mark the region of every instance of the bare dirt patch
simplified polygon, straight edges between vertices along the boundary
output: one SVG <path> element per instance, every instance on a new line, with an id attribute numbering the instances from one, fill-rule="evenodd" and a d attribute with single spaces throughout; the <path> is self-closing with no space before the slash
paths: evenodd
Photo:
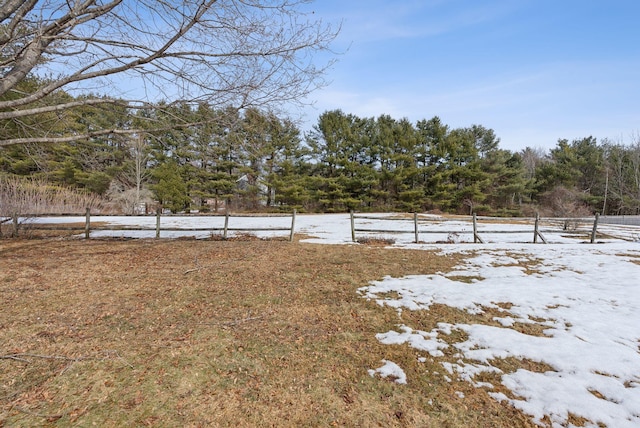
<path id="1" fill-rule="evenodd" d="M 443 370 L 437 361 L 418 362 L 414 350 L 404 346 L 381 345 L 374 334 L 392 329 L 398 322 L 397 312 L 362 298 L 355 290 L 387 275 L 430 274 L 448 270 L 460 260 L 425 251 L 392 250 L 371 246 L 329 246 L 272 241 L 150 240 L 88 240 L 34 239 L 0 241 L 0 294 L 3 300 L 0 324 L 0 426 L 362 426 L 533 427 L 529 419 L 507 405 L 492 400 L 487 393 L 464 382 L 448 382 L 434 372 Z M 410 383 L 402 385 L 368 375 L 367 370 L 381 366 L 381 359 L 393 360 L 406 370 Z M 449 316 L 447 312 L 434 311 L 430 316 Z"/>

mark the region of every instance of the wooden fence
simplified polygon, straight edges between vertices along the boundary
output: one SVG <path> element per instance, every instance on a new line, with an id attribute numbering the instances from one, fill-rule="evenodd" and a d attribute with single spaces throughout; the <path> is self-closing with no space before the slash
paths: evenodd
<path id="1" fill-rule="evenodd" d="M 269 215 L 269 217 L 291 217 L 291 222 L 289 227 L 234 227 L 230 226 L 230 219 L 251 216 L 235 215 L 231 216 L 228 212 L 224 215 L 224 227 L 172 227 L 162 226 L 162 216 L 159 210 L 156 215 L 155 227 L 116 225 L 98 225 L 92 224 L 91 219 L 90 209 L 86 209 L 85 221 L 83 226 L 59 224 L 46 224 L 31 223 L 23 227 L 34 230 L 74 231 L 83 232 L 85 239 L 89 239 L 92 231 L 155 231 L 155 238 L 161 238 L 161 232 L 210 232 L 212 235 L 217 232 L 221 232 L 223 239 L 228 239 L 228 232 L 258 232 L 287 231 L 290 241 L 294 240 L 296 212 L 295 209 L 291 215 Z M 16 232 L 18 227 L 18 217 L 14 215 L 13 219 L 7 219 L 13 222 Z"/>
<path id="2" fill-rule="evenodd" d="M 414 243 L 420 243 L 420 236 L 432 234 L 447 235 L 462 235 L 470 232 L 474 243 L 485 243 L 483 236 L 487 234 L 530 234 L 532 243 L 549 243 L 543 234 L 550 232 L 557 233 L 559 229 L 564 234 L 589 234 L 588 240 L 592 243 L 597 242 L 599 217 L 596 213 L 595 219 L 569 219 L 547 218 L 543 220 L 539 217 L 525 219 L 521 218 L 513 219 L 471 216 L 460 218 L 472 225 L 472 230 L 466 230 L 458 225 L 456 229 L 443 230 L 429 227 L 435 224 L 447 223 L 451 220 L 416 213 L 410 214 L 399 214 L 389 217 L 355 214 L 352 210 L 350 214 L 351 238 L 352 242 L 359 242 L 357 235 L 365 236 L 375 234 L 412 234 Z M 161 232 L 201 232 L 218 233 L 226 240 L 229 232 L 267 232 L 287 231 L 290 242 L 294 240 L 296 213 L 295 209 L 291 215 L 290 227 L 235 227 L 231 224 L 234 218 L 245 217 L 255 217 L 255 215 L 231 215 L 227 213 L 223 216 L 218 215 L 209 217 L 224 217 L 224 225 L 220 227 L 209 226 L 205 227 L 170 227 L 162 224 L 163 215 L 159 212 L 155 215 L 155 227 L 136 225 L 114 225 L 92 224 L 90 210 L 86 210 L 84 225 L 59 223 L 42 224 L 36 223 L 20 224 L 17 216 L 10 218 L 0 219 L 0 223 L 13 223 L 14 234 L 17 234 L 18 227 L 33 230 L 73 231 L 84 232 L 84 238 L 89 239 L 93 231 L 154 231 L 156 238 L 161 238 Z M 366 228 L 356 223 L 365 219 L 377 221 L 405 222 L 404 229 L 392 228 Z M 500 229 L 478 228 L 479 224 L 484 226 L 498 222 L 502 223 L 509 220 L 514 220 L 522 224 L 522 229 Z M 578 231 L 578 225 L 588 224 L 589 231 Z M 265 217 L 290 217 L 286 215 L 269 215 Z M 556 229 L 542 229 L 543 223 Z M 406 222 L 413 222 L 410 227 Z"/>
<path id="3" fill-rule="evenodd" d="M 468 232 L 459 229 L 455 230 L 431 230 L 420 227 L 436 222 L 440 223 L 444 221 L 440 218 L 428 217 L 413 213 L 412 218 L 405 215 L 399 215 L 395 217 L 375 217 L 363 215 L 357 215 L 352 211 L 350 212 L 351 230 L 351 236 L 352 242 L 359 242 L 355 233 L 361 233 L 370 234 L 374 233 L 391 234 L 414 234 L 413 243 L 420 243 L 420 234 L 457 234 L 472 233 L 474 243 L 485 243 L 482 238 L 478 229 L 479 220 L 504 221 L 507 219 L 487 217 L 480 218 L 473 214 L 470 219 L 472 226 L 472 231 Z M 518 218 L 517 221 L 530 220 L 532 224 L 530 229 L 512 230 L 499 229 L 493 230 L 482 229 L 482 234 L 531 234 L 533 243 L 541 242 L 547 244 L 548 242 L 542 233 L 545 231 L 540 228 L 541 220 L 539 215 L 532 219 L 526 219 Z M 413 224 L 412 230 L 386 229 L 376 229 L 356 227 L 356 220 L 365 219 L 378 221 L 385 220 L 403 222 L 411 221 Z M 576 219 L 549 219 L 546 221 L 557 223 L 558 227 L 562 227 L 567 234 L 574 233 L 568 229 L 570 224 L 577 221 Z M 590 243 L 595 243 L 597 238 L 597 230 L 599 217 L 596 213 L 589 235 Z"/>

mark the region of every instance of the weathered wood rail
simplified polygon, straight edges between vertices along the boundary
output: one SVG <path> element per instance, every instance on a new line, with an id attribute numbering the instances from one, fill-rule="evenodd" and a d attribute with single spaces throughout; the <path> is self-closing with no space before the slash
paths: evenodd
<path id="1" fill-rule="evenodd" d="M 458 242 L 459 237 L 470 234 L 474 243 L 484 243 L 487 239 L 486 235 L 509 234 L 528 234 L 532 238 L 528 242 L 539 243 L 549 243 L 544 235 L 555 234 L 582 236 L 593 244 L 599 237 L 614 236 L 606 233 L 607 225 L 603 226 L 604 232 L 598 232 L 599 220 L 598 214 L 593 218 L 516 218 L 510 219 L 494 217 L 466 216 L 459 216 L 455 218 L 445 218 L 415 213 L 398 213 L 394 215 L 378 215 L 350 212 L 351 242 L 362 242 L 366 238 L 380 238 L 375 234 L 413 234 L 413 243 L 420 243 L 421 236 L 445 235 L 445 240 L 432 239 L 436 243 Z M 158 213 L 154 216 L 141 216 L 142 224 L 126 225 L 105 224 L 105 217 L 109 222 L 109 216 L 98 216 L 98 220 L 87 210 L 84 220 L 76 220 L 73 224 L 56 222 L 47 223 L 29 220 L 51 216 L 62 217 L 66 215 L 17 216 L 0 218 L 0 225 L 13 230 L 15 237 L 19 228 L 30 230 L 64 231 L 75 232 L 87 239 L 91 238 L 94 231 L 152 232 L 144 235 L 160 238 L 163 232 L 177 232 L 179 236 L 190 233 L 218 235 L 226 240 L 232 232 L 287 232 L 290 241 L 294 240 L 296 217 L 295 209 L 291 214 L 237 214 L 189 216 L 199 220 L 201 226 L 166 224 L 171 221 L 164 219 L 177 216 Z M 287 223 L 283 221 L 268 222 L 270 217 L 290 217 L 291 221 L 290 226 L 283 227 Z M 640 241 L 640 233 L 627 232 L 626 241 Z M 508 228 L 491 228 L 491 223 L 512 223 Z M 258 222 L 233 221 L 242 217 L 249 218 L 260 218 Z M 365 227 L 367 219 L 375 221 L 376 225 L 369 228 Z M 457 221 L 454 227 L 447 228 L 446 223 Z M 256 227 L 261 223 L 270 223 L 269 227 Z M 387 228 L 379 225 L 387 223 L 394 225 Z"/>
<path id="2" fill-rule="evenodd" d="M 164 217 L 159 210 L 156 214 L 156 221 L 154 227 L 134 225 L 98 225 L 92 224 L 90 210 L 86 209 L 84 226 L 72 225 L 66 225 L 62 223 L 43 224 L 33 223 L 22 225 L 25 229 L 34 230 L 72 231 L 84 232 L 84 239 L 90 239 L 92 231 L 150 231 L 155 232 L 155 239 L 161 238 L 161 232 L 209 232 L 212 234 L 220 231 L 223 239 L 227 239 L 230 232 L 270 232 L 287 231 L 290 242 L 294 240 L 296 215 L 296 209 L 290 215 L 286 214 L 276 215 L 272 214 L 267 217 L 291 217 L 291 222 L 289 227 L 234 227 L 229 225 L 230 219 L 234 218 L 249 217 L 253 216 L 236 214 L 232 215 L 228 212 L 223 216 L 210 216 L 213 217 L 224 217 L 224 226 L 191 227 L 183 226 L 179 227 L 171 226 L 162 226 L 162 219 Z M 13 223 L 18 225 L 18 218 L 14 215 Z"/>
<path id="3" fill-rule="evenodd" d="M 445 220 L 438 218 L 423 216 L 413 212 L 412 216 L 402 215 L 395 217 L 375 217 L 364 215 L 358 215 L 351 211 L 350 213 L 351 229 L 351 238 L 353 242 L 358 242 L 356 233 L 371 234 L 379 233 L 386 234 L 413 234 L 414 238 L 413 243 L 420 243 L 420 235 L 425 234 L 436 234 L 440 235 L 472 233 L 474 243 L 485 243 L 478 229 L 478 222 L 482 220 L 489 222 L 505 221 L 505 218 L 485 217 L 479 217 L 474 214 L 468 218 L 462 220 L 469 221 L 472 225 L 472 231 L 465 231 L 460 229 L 442 230 L 432 230 L 421 227 L 429 224 L 446 222 L 452 220 Z M 518 218 L 517 220 L 532 223 L 531 229 L 515 229 L 511 230 L 497 229 L 493 230 L 487 229 L 482 229 L 482 234 L 532 234 L 532 242 L 535 243 L 541 242 L 547 244 L 548 242 L 542 233 L 547 231 L 540 228 L 541 218 L 537 215 L 535 218 L 529 219 Z M 376 229 L 360 227 L 356 227 L 356 220 L 365 219 L 378 221 L 385 220 L 399 222 L 412 222 L 413 226 L 411 230 L 407 229 Z M 595 243 L 597 238 L 597 231 L 599 216 L 600 215 L 596 214 L 589 236 L 590 243 Z M 576 221 L 576 219 L 551 219 L 556 222 L 561 222 L 566 225 L 569 222 Z M 564 230 L 565 234 L 578 233 L 568 230 Z"/>

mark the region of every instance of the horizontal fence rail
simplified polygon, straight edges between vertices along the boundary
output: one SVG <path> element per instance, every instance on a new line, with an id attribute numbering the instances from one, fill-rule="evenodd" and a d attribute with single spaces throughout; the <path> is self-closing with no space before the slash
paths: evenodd
<path id="1" fill-rule="evenodd" d="M 609 215 L 605 216 L 600 216 L 599 223 L 605 224 L 609 224 L 631 226 L 640 226 L 640 215 L 628 215 L 612 216 Z"/>
<path id="2" fill-rule="evenodd" d="M 486 225 L 495 222 L 504 222 L 506 218 L 490 217 L 479 217 L 474 214 L 461 220 L 471 222 L 473 230 L 467 231 L 459 229 L 443 230 L 426 229 L 431 222 L 440 224 L 451 220 L 445 220 L 441 218 L 427 217 L 414 213 L 411 218 L 401 215 L 386 218 L 358 215 L 351 211 L 350 216 L 352 242 L 358 242 L 357 233 L 370 234 L 380 233 L 385 234 L 414 234 L 414 243 L 420 243 L 419 235 L 428 234 L 449 235 L 472 234 L 474 243 L 485 243 L 478 229 L 479 222 L 484 221 Z M 540 228 L 541 220 L 537 215 L 535 218 L 527 219 L 520 218 L 516 221 L 529 224 L 530 229 L 515 229 L 511 230 L 497 229 L 482 229 L 481 234 L 531 234 L 533 243 L 541 242 L 547 244 L 548 242 L 542 232 L 554 232 L 550 229 L 544 230 Z M 590 243 L 596 243 L 599 217 L 597 213 L 593 219 L 544 219 L 548 223 L 554 223 L 563 228 L 563 234 L 586 234 L 577 230 L 577 223 L 589 223 L 590 230 L 588 234 Z M 356 220 L 373 220 L 378 221 L 385 220 L 390 222 L 412 222 L 412 229 L 387 228 L 389 229 L 357 227 Z"/>
<path id="3" fill-rule="evenodd" d="M 230 232 L 273 232 L 284 231 L 288 232 L 289 241 L 293 241 L 295 233 L 296 209 L 291 214 L 271 215 L 267 217 L 291 217 L 291 222 L 289 227 L 235 227 L 229 225 L 230 219 L 246 217 L 256 217 L 248 215 L 232 215 L 228 212 L 223 216 L 208 216 L 211 217 L 224 217 L 224 226 L 188 227 L 190 226 L 162 226 L 162 218 L 171 216 L 163 215 L 158 210 L 154 227 L 134 225 L 98 225 L 92 224 L 90 211 L 88 208 L 85 215 L 85 221 L 83 226 L 58 224 L 43 224 L 31 223 L 21 226 L 30 230 L 78 231 L 79 232 L 84 232 L 85 239 L 90 239 L 91 232 L 100 231 L 130 231 L 155 232 L 155 238 L 161 238 L 161 232 L 208 232 L 213 233 L 218 232 L 222 232 L 223 239 L 227 239 Z M 17 226 L 19 217 L 15 216 L 3 221 L 12 221 Z"/>
<path id="4" fill-rule="evenodd" d="M 566 236 L 585 237 L 588 242 L 595 243 L 598 237 L 614 237 L 630 241 L 640 242 L 640 229 L 636 226 L 609 226 L 609 219 L 598 216 L 587 218 L 508 218 L 476 216 L 464 216 L 444 217 L 418 213 L 374 214 L 356 213 L 352 211 L 348 217 L 342 217 L 343 221 L 350 222 L 351 242 L 385 240 L 379 235 L 413 235 L 409 240 L 403 238 L 403 242 L 426 243 L 447 243 L 470 242 L 459 238 L 470 235 L 473 243 L 484 243 L 489 239 L 494 242 L 503 240 L 494 235 L 527 235 L 531 238 L 517 238 L 519 242 L 548 243 L 547 237 L 559 234 Z M 83 218 L 76 215 L 73 223 L 40 221 L 48 217 L 68 217 L 63 215 L 25 215 L 0 218 L 0 226 L 17 236 L 18 230 L 62 231 L 75 232 L 87 239 L 106 235 L 97 232 L 124 232 L 109 234 L 105 236 L 140 236 L 135 232 L 140 232 L 147 237 L 171 237 L 184 236 L 193 233 L 202 237 L 207 233 L 209 237 L 220 236 L 225 240 L 233 233 L 265 232 L 276 237 L 278 232 L 287 232 L 290 241 L 294 240 L 296 224 L 296 210 L 289 214 L 255 214 L 193 215 L 186 219 L 181 215 L 163 214 L 159 212 L 154 216 L 125 216 L 125 218 L 139 218 L 138 224 L 119 219 L 120 216 L 93 216 L 88 209 Z M 327 227 L 344 231 L 343 239 L 348 240 L 348 223 L 336 224 Z M 272 219 L 276 217 L 290 218 L 290 224 L 286 221 Z M 118 225 L 119 220 L 125 224 Z M 428 236 L 434 239 L 424 239 Z M 421 236 L 426 242 L 421 241 Z"/>

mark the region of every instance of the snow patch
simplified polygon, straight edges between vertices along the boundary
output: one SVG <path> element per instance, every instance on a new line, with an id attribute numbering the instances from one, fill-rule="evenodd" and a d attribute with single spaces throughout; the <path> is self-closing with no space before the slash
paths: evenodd
<path id="1" fill-rule="evenodd" d="M 382 343 L 407 345 L 440 358 L 448 345 L 439 336 L 462 330 L 465 338 L 452 345 L 461 355 L 456 363 L 442 362 L 447 382 L 453 376 L 479 387 L 491 389 L 494 385 L 484 382 L 475 382 L 475 376 L 488 371 L 498 374 L 501 383 L 513 393 L 512 398 L 500 393 L 490 393 L 494 399 L 508 402 L 540 423 L 546 416 L 556 427 L 567 426 L 570 414 L 587 419 L 590 423 L 623 428 L 640 426 L 640 281 L 640 250 L 635 243 L 602 246 L 569 245 L 553 246 L 539 245 L 508 249 L 477 247 L 474 257 L 467 260 L 452 273 L 446 274 L 385 278 L 359 290 L 360 294 L 383 305 L 415 311 L 428 310 L 432 304 L 442 304 L 474 314 L 481 314 L 489 308 L 496 309 L 505 315 L 493 318 L 499 325 L 439 323 L 430 333 L 401 325 L 400 332 L 390 331 L 376 336 Z M 512 373 L 504 373 L 492 365 L 495 360 L 506 358 L 530 361 L 531 370 L 520 369 Z M 516 324 L 532 325 L 531 334 L 516 330 Z"/>
<path id="2" fill-rule="evenodd" d="M 383 378 L 388 378 L 392 379 L 395 383 L 402 384 L 407 384 L 407 377 L 404 371 L 400 366 L 393 362 L 383 359 L 382 361 L 384 365 L 376 369 L 372 369 L 368 370 L 369 375 L 373 377 L 377 374 Z"/>

